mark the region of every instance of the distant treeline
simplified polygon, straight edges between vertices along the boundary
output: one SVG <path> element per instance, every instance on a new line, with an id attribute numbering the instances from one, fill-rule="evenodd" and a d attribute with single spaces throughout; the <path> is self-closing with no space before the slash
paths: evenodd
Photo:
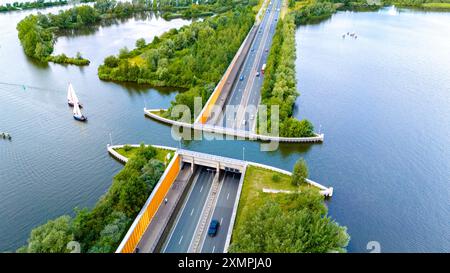
<path id="1" fill-rule="evenodd" d="M 174 1 L 160 0 L 156 0 L 152 2 L 144 0 L 135 0 L 131 2 L 119 2 L 112 0 L 97 0 L 93 6 L 84 5 L 78 6 L 62 11 L 56 14 L 45 14 L 29 15 L 18 23 L 17 28 L 19 38 L 27 56 L 31 57 L 44 62 L 52 62 L 82 65 L 88 64 L 87 60 L 81 60 L 77 58 L 70 58 L 66 56 L 50 56 L 53 52 L 53 47 L 58 35 L 60 35 L 66 30 L 76 30 L 91 27 L 100 24 L 106 20 L 117 18 L 127 18 L 139 13 L 150 11 L 160 10 L 168 18 L 181 17 L 190 18 L 213 14 L 216 12 L 224 10 L 221 6 L 227 3 L 231 3 L 231 0 L 211 0 L 200 5 L 192 4 L 192 1 L 179 1 L 176 6 Z M 167 13 L 171 11 L 178 11 L 182 10 L 179 16 L 175 13 Z M 228 8 L 232 4 L 227 4 Z M 205 1 L 201 0 L 200 3 Z"/>
<path id="2" fill-rule="evenodd" d="M 355 0 L 289 0 L 289 8 L 295 17 L 295 21 L 297 25 L 303 24 L 316 23 L 328 18 L 338 10 L 369 11 L 375 11 L 385 6 L 394 5 L 397 7 L 416 8 L 430 10 L 450 10 L 450 0 L 383 0 L 379 1 Z"/>
<path id="3" fill-rule="evenodd" d="M 4 5 L 0 5 L 0 12 L 3 12 L 20 10 L 35 9 L 66 5 L 70 2 L 66 0 L 51 1 L 39 0 L 38 0 L 34 2 L 19 2 L 7 3 Z M 77 1 L 69 1 L 71 2 L 86 3 L 90 2 L 94 2 L 96 0 L 79 0 Z"/>

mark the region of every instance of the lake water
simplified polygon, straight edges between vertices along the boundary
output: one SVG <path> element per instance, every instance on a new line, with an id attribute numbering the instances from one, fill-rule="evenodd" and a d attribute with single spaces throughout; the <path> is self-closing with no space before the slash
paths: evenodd
<path id="1" fill-rule="evenodd" d="M 321 124 L 325 134 L 325 143 L 313 151 L 314 167 L 324 171 L 317 174 L 323 181 L 330 181 L 336 192 L 329 211 L 341 223 L 348 226 L 352 239 L 348 249 L 352 251 L 364 251 L 368 241 L 379 241 L 382 251 L 450 251 L 450 13 L 430 13 L 407 11 L 396 11 L 388 8 L 378 12 L 359 13 L 341 12 L 322 24 L 300 27 L 297 31 L 297 77 L 301 94 L 298 100 L 297 116 L 310 118 L 316 125 Z M 356 33 L 357 38 L 341 37 L 346 32 Z"/>
<path id="2" fill-rule="evenodd" d="M 387 11 L 366 13 L 337 13 L 332 19 L 318 25 L 299 28 L 297 32 L 297 74 L 300 92 L 296 116 L 310 118 L 325 134 L 324 144 L 281 145 L 279 150 L 267 153 L 260 151 L 258 142 L 240 141 L 186 141 L 179 143 L 171 138 L 171 128 L 144 117 L 142 107 L 167 107 L 177 92 L 133 85 L 122 85 L 100 81 L 97 76 L 97 67 L 106 56 L 117 53 L 124 45 L 131 49 L 136 39 L 144 37 L 147 41 L 169 29 L 190 23 L 184 20 L 165 21 L 156 17 L 143 20 L 130 19 L 120 24 L 104 27 L 92 33 L 59 38 L 54 52 L 74 56 L 78 50 L 92 62 L 88 67 L 63 66 L 55 64 L 40 65 L 25 57 L 17 37 L 16 23 L 32 11 L 0 14 L 0 131 L 9 131 L 13 137 L 12 142 L 0 140 L 0 251 L 11 251 L 24 244 L 32 228 L 62 214 L 71 214 L 74 207 L 91 207 L 110 186 L 112 177 L 123 167 L 107 155 L 106 146 L 112 135 L 113 144 L 142 142 L 183 147 L 194 150 L 264 163 L 290 170 L 297 159 L 303 156 L 308 162 L 312 179 L 335 188 L 335 194 L 328 204 L 331 214 L 341 225 L 346 225 L 352 238 L 348 250 L 352 252 L 365 252 L 368 241 L 379 241 L 383 251 L 450 251 L 449 198 L 450 164 L 450 57 L 449 52 L 450 14 L 440 13 L 403 12 L 391 17 Z M 89 121 L 85 124 L 74 121 L 66 102 L 66 86 L 69 81 L 73 83 Z M 342 39 L 341 34 L 348 31 L 357 32 L 358 39 Z"/>

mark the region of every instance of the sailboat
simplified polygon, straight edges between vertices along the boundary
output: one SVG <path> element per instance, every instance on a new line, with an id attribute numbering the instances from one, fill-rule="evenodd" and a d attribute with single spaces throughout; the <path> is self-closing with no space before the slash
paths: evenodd
<path id="1" fill-rule="evenodd" d="M 69 83 L 68 90 L 67 98 L 69 107 L 70 106 L 73 108 L 76 101 L 81 109 L 83 107 L 79 101 L 74 89 L 71 83 Z"/>
<path id="2" fill-rule="evenodd" d="M 78 102 L 74 102 L 73 111 L 73 116 L 75 120 L 82 121 L 87 121 L 87 119 L 81 112 L 81 110 L 79 106 Z"/>

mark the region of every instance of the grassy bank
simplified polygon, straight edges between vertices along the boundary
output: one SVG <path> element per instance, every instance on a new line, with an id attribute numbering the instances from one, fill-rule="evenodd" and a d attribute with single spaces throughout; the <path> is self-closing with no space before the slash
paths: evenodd
<path id="1" fill-rule="evenodd" d="M 283 253 L 290 252 L 324 252 L 333 251 L 344 252 L 349 239 L 345 227 L 340 226 L 327 216 L 327 210 L 318 189 L 306 184 L 295 186 L 291 183 L 291 177 L 285 174 L 248 165 L 245 176 L 230 248 L 230 252 L 279 252 Z M 284 193 L 263 193 L 263 188 L 277 190 L 287 190 L 293 192 L 288 194 Z"/>
<path id="2" fill-rule="evenodd" d="M 126 144 L 123 148 L 119 148 L 114 150 L 123 156 L 130 158 L 134 157 L 136 154 L 140 152 L 141 148 L 142 147 L 132 147 Z M 161 162 L 165 162 L 168 153 L 174 154 L 172 150 L 163 149 L 159 148 L 155 148 L 157 154 L 153 157 Z"/>
<path id="3" fill-rule="evenodd" d="M 169 151 L 142 146 L 128 151 L 124 154 L 130 156 L 127 164 L 114 178 L 111 186 L 106 194 L 102 196 L 93 208 L 76 209 L 73 217 L 66 215 L 50 221 L 32 230 L 27 245 L 19 249 L 18 252 L 41 253 L 52 253 L 71 252 L 67 245 L 71 241 L 80 242 L 81 252 L 94 252 L 109 253 L 114 252 L 133 221 L 149 196 L 165 169 L 163 160 Z"/>

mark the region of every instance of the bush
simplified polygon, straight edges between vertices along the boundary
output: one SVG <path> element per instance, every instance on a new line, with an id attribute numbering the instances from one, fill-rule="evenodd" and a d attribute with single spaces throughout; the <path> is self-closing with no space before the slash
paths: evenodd
<path id="1" fill-rule="evenodd" d="M 304 159 L 300 159 L 295 163 L 291 178 L 291 183 L 296 186 L 300 186 L 301 184 L 306 183 L 306 179 L 308 176 L 308 168 L 305 160 Z"/>
<path id="2" fill-rule="evenodd" d="M 32 230 L 31 234 L 28 240 L 28 245 L 20 249 L 21 252 L 36 253 L 67 253 L 71 251 L 66 247 L 69 242 L 74 240 L 74 235 L 71 228 L 71 217 L 66 215 L 49 221 L 45 224 L 38 227 Z"/>
<path id="3" fill-rule="evenodd" d="M 131 146 L 127 144 L 128 145 L 124 145 L 123 148 L 124 151 L 127 152 L 131 151 L 132 147 Z"/>
<path id="4" fill-rule="evenodd" d="M 277 174 L 273 174 L 272 179 L 272 181 L 277 182 L 281 181 L 280 180 L 280 176 Z"/>

